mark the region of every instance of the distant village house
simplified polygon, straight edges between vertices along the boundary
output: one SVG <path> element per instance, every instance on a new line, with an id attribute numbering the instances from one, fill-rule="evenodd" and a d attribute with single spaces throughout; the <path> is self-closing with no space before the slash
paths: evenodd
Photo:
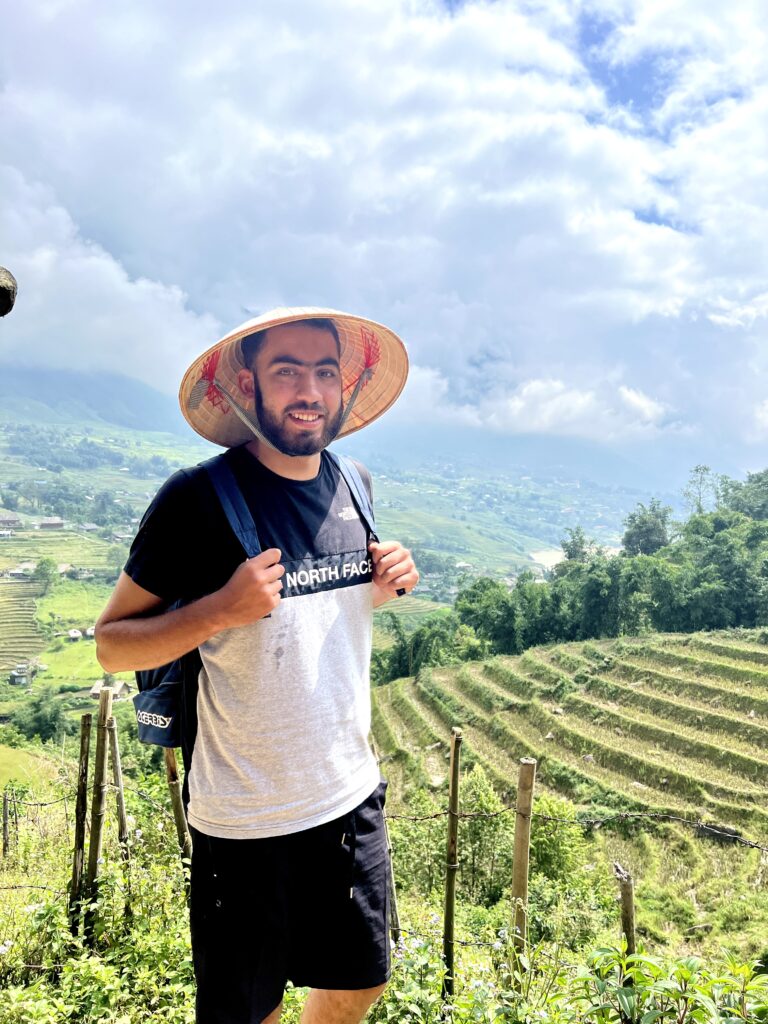
<path id="1" fill-rule="evenodd" d="M 119 680 L 113 680 L 109 682 L 103 679 L 95 683 L 90 692 L 90 696 L 95 699 L 99 699 L 101 691 L 105 686 L 111 686 L 113 693 L 113 698 L 118 699 L 129 698 L 131 693 L 132 687 L 127 682 Z"/>
<path id="2" fill-rule="evenodd" d="M 39 524 L 39 529 L 43 530 L 56 529 L 62 529 L 64 526 L 64 520 L 59 517 L 47 517 L 42 519 Z"/>

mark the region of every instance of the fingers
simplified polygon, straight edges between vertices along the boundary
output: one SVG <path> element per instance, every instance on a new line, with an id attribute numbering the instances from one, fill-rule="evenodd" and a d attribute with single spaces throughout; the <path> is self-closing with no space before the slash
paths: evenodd
<path id="1" fill-rule="evenodd" d="M 419 576 L 412 558 L 411 553 L 395 540 L 387 542 L 373 542 L 368 546 L 374 565 L 374 573 L 375 581 L 378 586 L 399 596 L 413 589 L 418 584 Z"/>
<path id="2" fill-rule="evenodd" d="M 250 572 L 256 579 L 265 583 L 272 583 L 284 575 L 285 569 L 280 560 L 282 554 L 279 549 L 271 548 L 246 561 Z M 282 582 L 279 587 L 282 588 Z"/>
<path id="3" fill-rule="evenodd" d="M 259 554 L 248 560 L 251 564 L 255 564 L 259 567 L 272 565 L 279 562 L 282 556 L 281 549 L 271 548 L 261 551 Z"/>

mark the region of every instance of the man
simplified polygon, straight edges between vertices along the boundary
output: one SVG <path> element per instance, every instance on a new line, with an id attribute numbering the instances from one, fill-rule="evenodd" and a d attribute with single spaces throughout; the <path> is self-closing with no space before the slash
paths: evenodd
<path id="1" fill-rule="evenodd" d="M 199 1024 L 277 1023 L 286 982 L 312 987 L 302 1017 L 303 1024 L 357 1024 L 383 989 L 389 974 L 387 934 L 387 856 L 383 833 L 384 788 L 367 741 L 370 723 L 369 664 L 373 608 L 415 587 L 419 576 L 409 552 L 400 543 L 372 541 L 335 461 L 324 450 L 331 440 L 371 422 L 397 399 L 407 376 L 407 357 L 400 338 L 379 324 L 330 310 L 276 310 L 238 328 L 193 363 L 182 382 L 179 399 L 186 418 L 201 435 L 230 449 L 225 455 L 257 525 L 263 553 L 246 561 L 203 468 L 174 473 L 146 512 L 125 568 L 96 629 L 99 659 L 107 671 L 154 668 L 198 646 L 202 661 L 197 699 L 198 729 L 190 768 L 188 817 L 193 840 L 190 912 Z M 179 599 L 181 608 L 163 610 Z"/>

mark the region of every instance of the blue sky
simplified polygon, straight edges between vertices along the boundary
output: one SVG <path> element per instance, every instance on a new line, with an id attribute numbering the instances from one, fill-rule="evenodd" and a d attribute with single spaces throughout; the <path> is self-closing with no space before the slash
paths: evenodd
<path id="1" fill-rule="evenodd" d="M 263 3 L 135 0 L 104 5 L 91 0 L 33 0 L 5 11 L 0 46 L 0 257 L 22 284 L 17 310 L 0 325 L 0 363 L 117 369 L 172 393 L 191 355 L 255 312 L 283 304 L 319 304 L 364 313 L 392 325 L 407 342 L 414 366 L 406 398 L 390 415 L 399 426 L 429 424 L 512 437 L 528 432 L 657 451 L 661 445 L 727 457 L 729 471 L 764 466 L 768 426 L 768 7 L 760 0 L 539 0 L 445 5 L 431 0 L 299 0 Z"/>

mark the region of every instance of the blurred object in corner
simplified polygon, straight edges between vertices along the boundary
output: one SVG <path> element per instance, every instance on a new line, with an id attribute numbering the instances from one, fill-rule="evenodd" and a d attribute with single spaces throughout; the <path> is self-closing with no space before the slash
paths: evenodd
<path id="1" fill-rule="evenodd" d="M 5 268 L 0 266 L 0 318 L 6 315 L 13 309 L 17 294 L 17 282 L 13 275 Z"/>

